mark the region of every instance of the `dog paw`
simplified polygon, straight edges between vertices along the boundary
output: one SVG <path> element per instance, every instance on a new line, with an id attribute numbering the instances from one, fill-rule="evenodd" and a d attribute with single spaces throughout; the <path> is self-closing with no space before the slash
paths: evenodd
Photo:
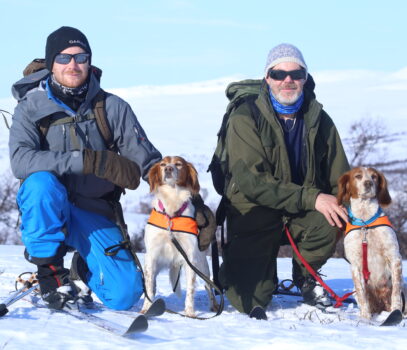
<path id="1" fill-rule="evenodd" d="M 185 309 L 185 315 L 189 317 L 196 317 L 195 311 L 192 309 Z"/>
<path id="2" fill-rule="evenodd" d="M 366 319 L 366 320 L 370 320 L 372 318 L 372 314 L 368 312 L 361 312 L 360 315 L 360 317 Z"/>

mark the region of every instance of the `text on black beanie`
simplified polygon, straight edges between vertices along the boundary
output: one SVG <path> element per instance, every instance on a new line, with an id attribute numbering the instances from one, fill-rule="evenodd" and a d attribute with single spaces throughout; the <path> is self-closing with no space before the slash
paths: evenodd
<path id="1" fill-rule="evenodd" d="M 63 26 L 58 29 L 50 34 L 47 39 L 45 53 L 45 58 L 46 68 L 51 72 L 55 57 L 59 53 L 69 47 L 77 46 L 83 48 L 88 54 L 92 55 L 92 52 L 90 46 L 86 37 L 82 32 L 75 28 L 66 26 Z M 90 65 L 91 60 L 91 55 L 88 61 Z"/>

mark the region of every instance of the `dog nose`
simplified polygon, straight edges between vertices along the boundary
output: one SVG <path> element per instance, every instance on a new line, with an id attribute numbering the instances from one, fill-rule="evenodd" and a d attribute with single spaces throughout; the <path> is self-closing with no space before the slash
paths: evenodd
<path id="1" fill-rule="evenodd" d="M 373 185 L 373 181 L 369 180 L 366 180 L 364 183 L 365 188 L 371 188 Z"/>
<path id="2" fill-rule="evenodd" d="M 173 167 L 172 167 L 168 165 L 165 167 L 165 173 L 172 173 L 173 171 Z"/>

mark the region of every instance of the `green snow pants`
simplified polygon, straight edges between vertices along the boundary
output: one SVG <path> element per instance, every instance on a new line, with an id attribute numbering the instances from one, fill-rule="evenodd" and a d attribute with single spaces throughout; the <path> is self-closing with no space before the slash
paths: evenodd
<path id="1" fill-rule="evenodd" d="M 309 211 L 293 216 L 283 216 L 281 212 L 263 207 L 256 207 L 246 214 L 228 215 L 227 220 L 227 241 L 223 250 L 223 262 L 220 269 L 219 276 L 221 284 L 226 290 L 226 295 L 231 304 L 240 312 L 249 313 L 255 305 L 267 307 L 277 286 L 275 281 L 277 264 L 276 258 L 281 244 L 286 244 L 287 240 L 283 228 L 285 222 L 298 247 L 301 254 L 316 271 L 331 257 L 334 252 L 338 233 L 338 229 L 329 225 L 323 215 L 316 211 Z M 293 266 L 294 280 L 309 274 L 294 253 Z"/>

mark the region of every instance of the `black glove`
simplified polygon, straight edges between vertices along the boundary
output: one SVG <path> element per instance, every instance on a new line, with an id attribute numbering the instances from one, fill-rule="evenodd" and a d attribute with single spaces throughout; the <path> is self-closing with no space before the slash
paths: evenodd
<path id="1" fill-rule="evenodd" d="M 198 241 L 200 250 L 203 251 L 207 249 L 211 243 L 213 237 L 216 231 L 217 227 L 215 217 L 209 207 L 204 204 L 202 197 L 199 194 L 192 197 L 192 203 L 195 208 L 195 217 L 199 230 Z"/>
<path id="2" fill-rule="evenodd" d="M 83 173 L 86 174 L 93 174 L 101 178 L 110 181 L 121 188 L 135 189 L 140 185 L 140 170 L 137 164 L 114 152 L 108 150 L 96 151 L 89 149 L 85 149 L 83 152 L 83 166 L 84 164 Z"/>

